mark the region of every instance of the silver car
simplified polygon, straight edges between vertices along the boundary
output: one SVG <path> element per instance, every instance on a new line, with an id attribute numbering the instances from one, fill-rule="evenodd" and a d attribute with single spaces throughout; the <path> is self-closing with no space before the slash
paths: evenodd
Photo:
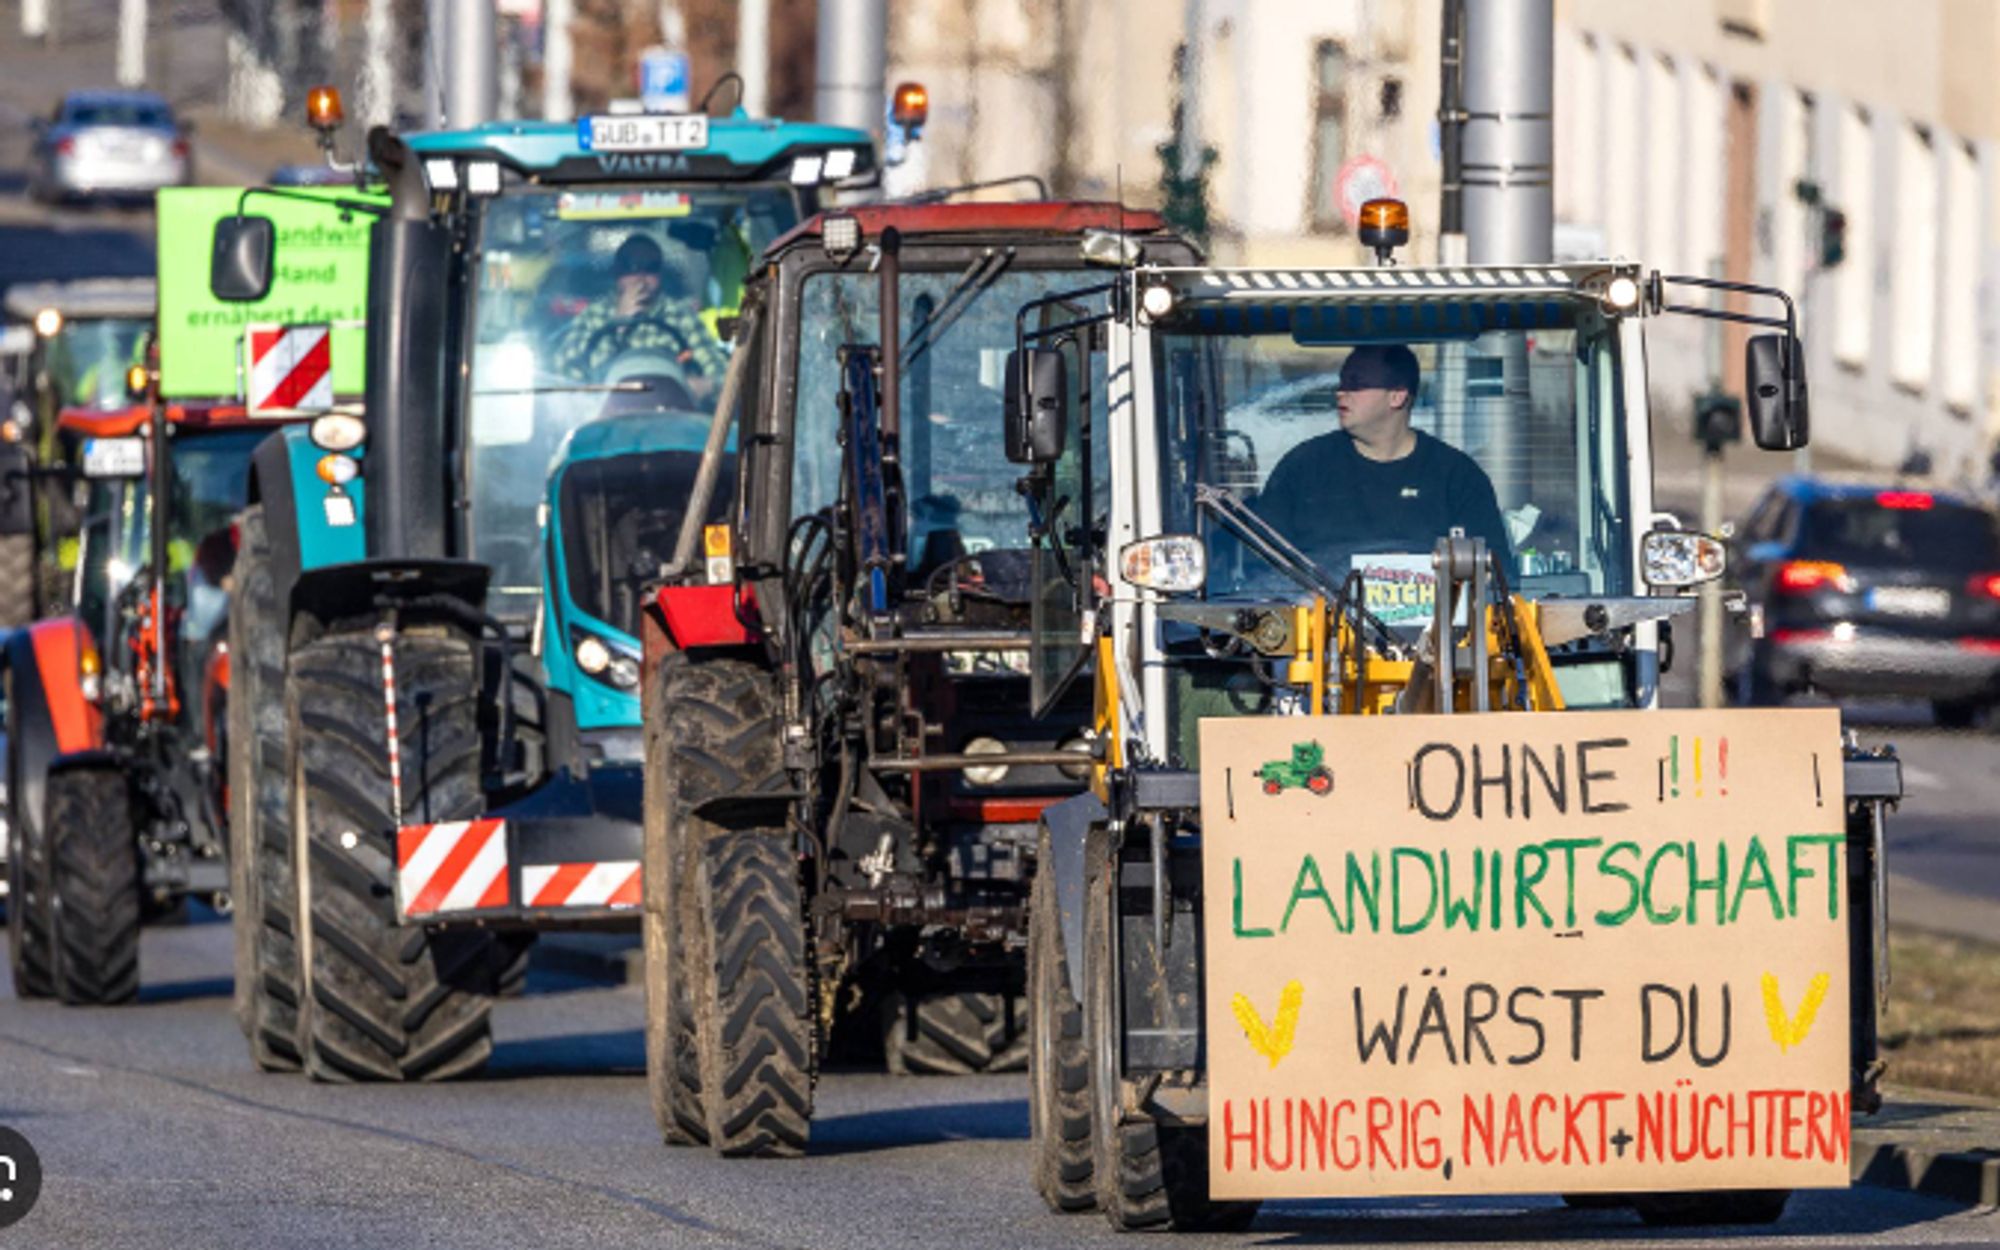
<path id="1" fill-rule="evenodd" d="M 48 119 L 36 123 L 31 191 L 39 198 L 51 201 L 71 196 L 143 196 L 163 187 L 190 183 L 194 166 L 186 127 L 177 121 L 166 101 L 154 92 L 106 91 L 75 91 L 66 95 Z"/>

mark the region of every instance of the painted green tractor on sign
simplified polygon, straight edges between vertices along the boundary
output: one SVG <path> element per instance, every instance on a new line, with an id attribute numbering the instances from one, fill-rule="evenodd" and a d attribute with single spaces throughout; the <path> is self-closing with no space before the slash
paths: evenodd
<path id="1" fill-rule="evenodd" d="M 1316 741 L 1293 743 L 1290 759 L 1269 762 L 1261 766 L 1256 772 L 1265 793 L 1275 795 L 1289 788 L 1304 788 L 1316 795 L 1326 795 L 1332 791 L 1334 783 L 1332 771 L 1325 763 L 1324 748 Z"/>

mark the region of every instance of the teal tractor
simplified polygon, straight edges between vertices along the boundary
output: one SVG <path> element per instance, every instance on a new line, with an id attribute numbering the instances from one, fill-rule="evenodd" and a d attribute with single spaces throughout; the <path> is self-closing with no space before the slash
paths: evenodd
<path id="1" fill-rule="evenodd" d="M 444 1079 L 476 1069 L 491 1051 L 490 1008 L 539 930 L 638 926 L 640 835 L 632 619 L 657 534 L 672 533 L 683 488 L 651 477 L 690 413 L 721 401 L 741 287 L 762 248 L 815 210 L 825 190 L 866 182 L 876 171 L 871 138 L 860 130 L 731 117 L 645 114 L 406 135 L 370 131 L 363 178 L 382 193 L 339 206 L 371 220 L 363 417 L 333 413 L 259 453 L 243 523 L 229 633 L 239 688 L 228 736 L 233 846 L 248 869 L 237 893 L 239 1014 L 259 1066 L 341 1081 Z M 221 298 L 256 299 L 292 241 L 255 212 L 266 189 L 215 229 L 211 286 Z"/>
<path id="2" fill-rule="evenodd" d="M 1332 791 L 1334 783 L 1332 771 L 1325 763 L 1324 747 L 1316 741 L 1293 743 L 1290 759 L 1264 763 L 1255 773 L 1266 794 L 1276 795 L 1287 789 L 1303 788 L 1316 795 L 1325 795 Z"/>

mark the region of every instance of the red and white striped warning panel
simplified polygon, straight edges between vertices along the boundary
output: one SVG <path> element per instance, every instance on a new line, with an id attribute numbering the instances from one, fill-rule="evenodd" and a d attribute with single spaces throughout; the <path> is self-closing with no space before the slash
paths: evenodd
<path id="1" fill-rule="evenodd" d="M 406 919 L 420 919 L 448 914 L 507 907 L 509 900 L 506 822 L 499 819 L 406 826 L 398 830 L 397 902 L 399 914 Z"/>
<path id="2" fill-rule="evenodd" d="M 630 860 L 549 864 L 524 864 L 521 869 L 521 887 L 526 906 L 532 908 L 575 907 L 638 907 L 641 902 L 641 878 L 639 861 Z"/>
<path id="3" fill-rule="evenodd" d="M 253 415 L 330 409 L 334 403 L 329 324 L 255 325 L 248 327 L 245 342 L 247 358 L 246 409 Z"/>

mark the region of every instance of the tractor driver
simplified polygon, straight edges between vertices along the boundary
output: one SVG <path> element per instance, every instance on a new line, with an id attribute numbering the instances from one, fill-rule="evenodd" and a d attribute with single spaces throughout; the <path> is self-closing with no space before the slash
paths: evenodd
<path id="1" fill-rule="evenodd" d="M 558 335 L 553 357 L 553 368 L 567 376 L 593 381 L 601 379 L 614 358 L 629 352 L 660 353 L 671 357 L 684 369 L 689 391 L 698 397 L 708 394 L 727 366 L 727 354 L 687 299 L 667 288 L 671 276 L 662 244 L 646 233 L 633 233 L 622 242 L 613 258 L 614 289 L 585 306 Z"/>
<path id="2" fill-rule="evenodd" d="M 1411 412 L 1419 389 L 1420 365 L 1407 345 L 1356 346 L 1342 364 L 1337 399 L 1340 428 L 1303 441 L 1290 449 L 1273 469 L 1255 504 L 1258 513 L 1303 551 L 1338 576 L 1346 576 L 1349 558 L 1363 554 L 1428 553 L 1454 528 L 1484 540 L 1511 574 L 1511 554 L 1493 484 L 1471 456 L 1411 426 Z"/>

